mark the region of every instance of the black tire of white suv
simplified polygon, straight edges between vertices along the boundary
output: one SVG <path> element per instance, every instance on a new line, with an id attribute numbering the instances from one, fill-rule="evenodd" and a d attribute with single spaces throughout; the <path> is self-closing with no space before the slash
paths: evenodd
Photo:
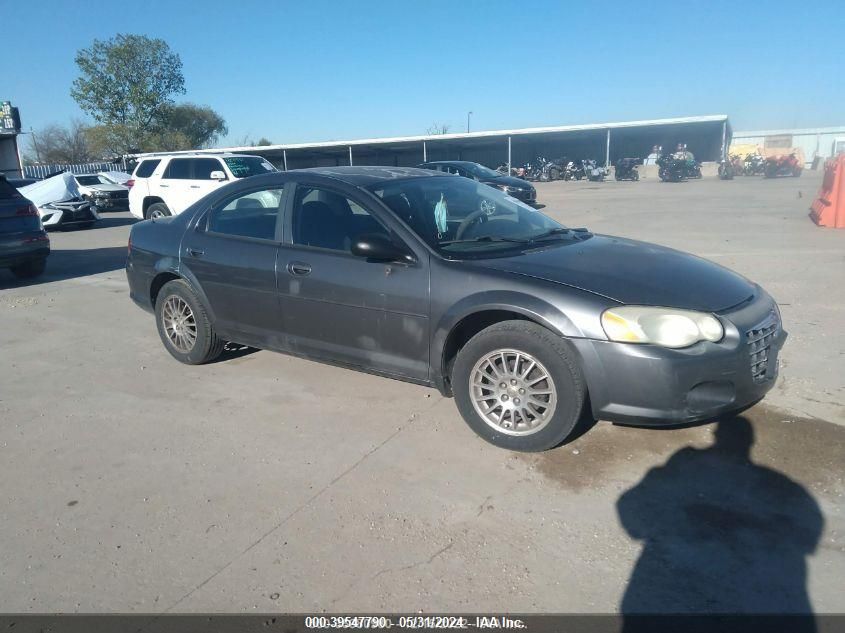
<path id="1" fill-rule="evenodd" d="M 145 219 L 152 219 L 165 217 L 169 217 L 173 215 L 165 203 L 154 203 L 149 206 L 145 213 Z"/>

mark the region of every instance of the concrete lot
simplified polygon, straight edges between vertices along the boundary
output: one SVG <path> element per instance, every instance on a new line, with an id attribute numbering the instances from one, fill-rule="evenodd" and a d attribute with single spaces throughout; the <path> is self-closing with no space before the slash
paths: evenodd
<path id="1" fill-rule="evenodd" d="M 47 276 L 26 286 L 0 270 L 0 479 L 0 609 L 7 612 L 450 611 L 612 612 L 619 610 L 786 610 L 845 611 L 845 513 L 843 509 L 845 449 L 845 340 L 837 328 L 845 319 L 845 231 L 819 230 L 805 215 L 820 178 L 808 172 L 801 179 L 622 183 L 553 183 L 537 186 L 548 213 L 569 225 L 659 242 L 713 259 L 756 280 L 777 297 L 789 335 L 780 385 L 764 402 L 735 419 L 685 429 L 649 430 L 599 423 L 568 445 L 540 455 L 514 455 L 483 443 L 463 424 L 452 403 L 432 390 L 271 353 L 231 354 L 203 368 L 180 366 L 162 349 L 152 318 L 129 302 L 123 269 L 129 214 L 108 214 L 99 229 L 55 234 Z"/>

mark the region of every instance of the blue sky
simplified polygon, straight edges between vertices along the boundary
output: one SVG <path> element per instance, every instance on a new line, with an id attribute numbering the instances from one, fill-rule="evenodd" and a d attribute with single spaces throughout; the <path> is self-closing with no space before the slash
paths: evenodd
<path id="1" fill-rule="evenodd" d="M 707 114 L 729 114 L 736 130 L 845 124 L 845 88 L 841 39 L 845 22 L 845 2 L 649 2 L 566 2 L 395 1 L 379 2 L 243 0 L 188 2 L 147 0 L 121 3 L 0 0 L 5 56 L 0 98 L 19 105 L 25 129 L 84 116 L 68 94 L 76 72 L 74 52 L 122 31 L 164 38 L 183 60 L 187 94 L 178 99 L 210 105 L 224 116 L 229 126 L 228 142 L 265 136 L 277 143 L 421 134 L 434 123 L 448 123 L 454 132 L 465 130 L 467 111 L 473 111 L 473 130 L 629 120 Z"/>

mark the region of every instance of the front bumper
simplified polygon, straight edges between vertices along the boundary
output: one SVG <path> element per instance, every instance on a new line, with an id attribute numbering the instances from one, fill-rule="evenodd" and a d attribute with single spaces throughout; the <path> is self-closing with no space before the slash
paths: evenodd
<path id="1" fill-rule="evenodd" d="M 99 195 L 95 195 L 91 200 L 98 210 L 119 211 L 124 211 L 129 210 L 129 205 L 128 196 L 118 197 Z"/>
<path id="2" fill-rule="evenodd" d="M 42 223 L 45 228 L 50 228 L 62 226 L 69 226 L 94 222 L 100 219 L 96 210 L 87 202 L 82 204 L 73 202 L 66 203 L 53 203 L 39 207 Z"/>
<path id="3" fill-rule="evenodd" d="M 652 345 L 643 345 L 584 339 L 571 340 L 581 355 L 594 417 L 615 422 L 648 425 L 674 425 L 706 420 L 750 406 L 761 399 L 775 384 L 778 371 L 778 354 L 786 339 L 774 302 L 767 295 L 763 295 L 738 310 L 717 314 L 725 328 L 725 337 L 719 343 L 701 342 L 685 349 L 675 350 Z M 760 339 L 760 332 L 766 333 L 765 339 Z"/>

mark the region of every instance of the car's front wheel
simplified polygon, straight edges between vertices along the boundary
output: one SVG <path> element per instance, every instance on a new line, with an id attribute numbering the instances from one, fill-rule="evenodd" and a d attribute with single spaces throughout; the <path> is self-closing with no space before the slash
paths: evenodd
<path id="1" fill-rule="evenodd" d="M 531 452 L 545 450 L 558 445 L 570 435 L 580 420 L 586 395 L 586 389 L 575 351 L 567 341 L 535 323 L 524 321 L 507 321 L 492 325 L 478 333 L 460 351 L 453 366 L 451 381 L 458 408 L 465 421 L 479 436 L 491 443 L 510 450 Z"/>
<path id="2" fill-rule="evenodd" d="M 217 336 L 209 318 L 205 307 L 187 283 L 182 280 L 173 280 L 164 285 L 157 296 L 155 312 L 159 335 L 167 351 L 180 362 L 192 365 L 207 363 L 218 357 L 223 349 L 225 342 Z"/>

